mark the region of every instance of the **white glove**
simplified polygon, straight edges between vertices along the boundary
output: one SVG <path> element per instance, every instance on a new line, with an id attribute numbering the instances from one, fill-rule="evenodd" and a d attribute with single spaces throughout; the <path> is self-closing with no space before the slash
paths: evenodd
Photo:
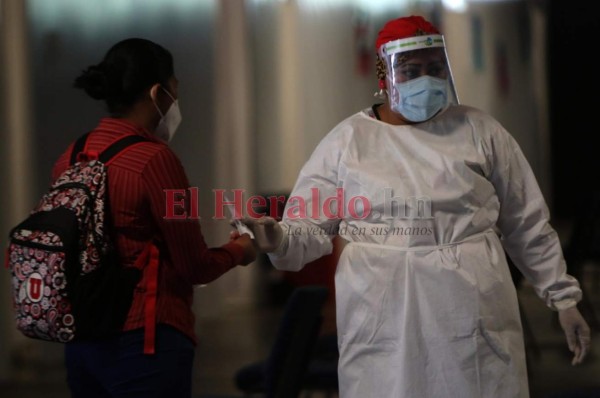
<path id="1" fill-rule="evenodd" d="M 570 351 L 574 353 L 574 357 L 572 361 L 572 365 L 576 365 L 581 363 L 589 351 L 591 343 L 590 328 L 580 313 L 576 306 L 574 306 L 558 312 L 559 321 L 562 328 L 565 333 L 568 345 Z"/>
<path id="2" fill-rule="evenodd" d="M 260 218 L 252 218 L 246 217 L 239 220 L 251 230 L 254 236 L 254 241 L 259 251 L 268 253 L 276 251 L 282 243 L 284 234 L 282 229 L 278 222 L 272 217 L 265 216 Z"/>

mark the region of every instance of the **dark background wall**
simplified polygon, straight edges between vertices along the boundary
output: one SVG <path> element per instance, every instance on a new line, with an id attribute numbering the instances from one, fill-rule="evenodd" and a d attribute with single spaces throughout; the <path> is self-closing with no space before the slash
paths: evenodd
<path id="1" fill-rule="evenodd" d="M 548 4 L 548 40 L 551 143 L 552 155 L 553 214 L 558 217 L 567 218 L 580 216 L 593 206 L 590 202 L 593 192 L 599 190 L 600 160 L 599 143 L 600 128 L 596 117 L 600 112 L 599 106 L 600 80 L 598 73 L 598 36 L 600 32 L 600 18 L 598 2 L 586 0 L 550 0 Z"/>

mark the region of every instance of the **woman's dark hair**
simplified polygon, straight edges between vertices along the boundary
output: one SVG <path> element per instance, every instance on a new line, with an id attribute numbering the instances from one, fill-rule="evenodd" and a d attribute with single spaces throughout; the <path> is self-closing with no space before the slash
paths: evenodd
<path id="1" fill-rule="evenodd" d="M 75 79 L 74 86 L 83 90 L 92 98 L 105 101 L 110 113 L 116 115 L 126 112 L 138 99 L 145 90 L 157 83 L 165 85 L 170 77 L 174 75 L 173 61 L 171 53 L 161 46 L 149 40 L 138 38 L 131 38 L 119 42 L 109 49 L 104 58 L 98 65 L 93 65 L 84 70 L 80 76 Z"/>

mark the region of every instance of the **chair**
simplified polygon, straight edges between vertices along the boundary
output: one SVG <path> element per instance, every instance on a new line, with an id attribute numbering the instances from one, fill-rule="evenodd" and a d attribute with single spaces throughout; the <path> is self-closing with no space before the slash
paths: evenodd
<path id="1" fill-rule="evenodd" d="M 306 286 L 297 288 L 292 294 L 286 306 L 276 339 L 265 365 L 265 394 L 267 398 L 293 398 L 298 397 L 302 388 L 302 381 L 306 372 L 307 366 L 318 336 L 322 320 L 321 312 L 329 291 L 326 287 L 318 286 Z"/>
<path id="2" fill-rule="evenodd" d="M 270 398 L 299 398 L 302 389 L 302 385 L 311 356 L 318 338 L 322 320 L 321 312 L 330 290 L 323 286 L 303 286 L 295 289 L 292 293 L 286 305 L 277 333 L 276 338 L 268 356 L 261 367 L 256 369 L 264 382 L 261 387 L 251 392 L 259 392 L 261 397 Z M 227 398 L 223 396 L 203 394 L 200 398 Z"/>
<path id="3" fill-rule="evenodd" d="M 325 397 L 334 396 L 338 394 L 338 375 L 337 373 L 339 354 L 337 346 L 337 336 L 334 334 L 329 334 L 319 337 L 310 357 L 308 363 L 302 382 L 302 390 L 307 392 L 306 397 L 310 396 L 310 392 L 319 392 L 324 393 Z M 265 392 L 265 372 L 266 360 L 254 362 L 244 366 L 237 371 L 235 375 L 235 384 L 238 389 L 248 395 Z"/>

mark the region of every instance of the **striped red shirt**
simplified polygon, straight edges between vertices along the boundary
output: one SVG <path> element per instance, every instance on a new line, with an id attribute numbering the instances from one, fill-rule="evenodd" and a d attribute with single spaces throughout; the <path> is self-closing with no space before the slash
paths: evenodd
<path id="1" fill-rule="evenodd" d="M 152 141 L 134 144 L 111 161 L 108 168 L 108 188 L 115 242 L 122 264 L 131 266 L 150 240 L 157 239 L 160 252 L 156 314 L 157 323 L 169 324 L 185 333 L 195 342 L 194 317 L 192 310 L 193 294 L 193 285 L 211 282 L 241 262 L 244 248 L 234 243 L 228 243 L 218 248 L 207 248 L 198 220 L 165 220 L 166 208 L 165 189 L 189 189 L 188 179 L 179 159 L 169 147 L 144 129 L 121 119 L 104 118 L 89 136 L 86 149 L 100 152 L 121 137 L 131 134 L 141 135 Z M 124 329 L 129 330 L 144 326 L 144 295 L 148 274 L 144 272 L 142 278 L 135 291 L 133 301 Z M 55 164 L 52 177 L 54 181 L 69 165 L 72 143 Z M 187 200 L 185 207 L 190 208 Z"/>

